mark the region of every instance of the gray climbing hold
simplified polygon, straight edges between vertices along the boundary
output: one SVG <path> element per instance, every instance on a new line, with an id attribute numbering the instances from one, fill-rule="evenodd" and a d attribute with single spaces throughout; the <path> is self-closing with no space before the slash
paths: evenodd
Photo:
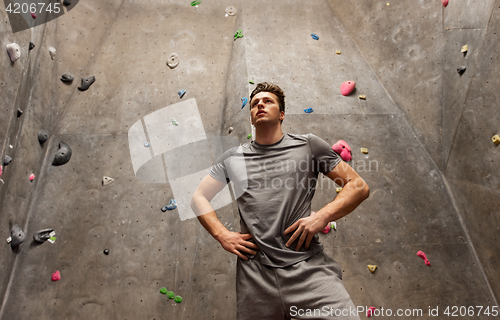
<path id="1" fill-rule="evenodd" d="M 51 235 L 50 234 L 55 230 L 50 228 L 49 229 L 45 229 L 37 231 L 33 236 L 34 241 L 38 242 L 39 243 L 43 243 L 51 237 Z"/>
<path id="2" fill-rule="evenodd" d="M 31 42 L 29 44 L 29 49 L 30 51 L 35 48 L 35 44 Z"/>
<path id="3" fill-rule="evenodd" d="M 48 137 L 48 132 L 44 130 L 40 130 L 38 134 L 38 138 L 40 145 L 44 145 L 42 144 L 47 141 Z"/>
<path id="4" fill-rule="evenodd" d="M 168 58 L 167 63 L 168 66 L 172 69 L 176 67 L 179 63 L 179 58 L 177 54 L 176 53 L 172 53 Z"/>
<path id="5" fill-rule="evenodd" d="M 63 3 L 63 5 L 68 6 L 71 4 L 71 0 L 64 0 Z"/>
<path id="6" fill-rule="evenodd" d="M 12 62 L 13 62 L 17 61 L 20 57 L 21 53 L 21 50 L 18 44 L 14 43 L 12 43 L 6 45 L 6 48 Z"/>
<path id="7" fill-rule="evenodd" d="M 103 176 L 103 180 L 102 182 L 103 186 L 105 186 L 111 184 L 114 180 L 113 178 L 105 176 Z"/>
<path id="8" fill-rule="evenodd" d="M 23 113 L 23 111 L 19 108 L 18 107 L 17 114 L 18 119 Z"/>
<path id="9" fill-rule="evenodd" d="M 67 163 L 70 159 L 72 154 L 72 151 L 70 147 L 66 142 L 62 141 L 59 144 L 59 149 L 56 154 L 55 158 L 52 164 L 57 166 L 58 165 L 63 165 Z"/>
<path id="10" fill-rule="evenodd" d="M 459 75 L 461 75 L 466 71 L 466 67 L 462 66 L 462 67 L 457 68 L 457 73 L 458 71 Z"/>
<path id="11" fill-rule="evenodd" d="M 9 165 L 12 160 L 12 158 L 10 156 L 6 155 L 4 161 L 4 166 L 5 166 Z"/>
<path id="12" fill-rule="evenodd" d="M 82 91 L 86 91 L 95 81 L 95 76 L 92 76 L 88 78 L 82 78 L 81 83 L 81 85 L 77 88 Z"/>
<path id="13" fill-rule="evenodd" d="M 11 237 L 12 239 L 10 245 L 11 243 L 11 247 L 13 250 L 17 248 L 20 244 L 24 242 L 25 238 L 25 235 L 22 229 L 19 225 L 14 225 L 11 230 Z"/>
<path id="14" fill-rule="evenodd" d="M 72 75 L 68 74 L 63 74 L 61 77 L 61 81 L 66 82 L 71 82 L 75 79 L 74 78 Z"/>

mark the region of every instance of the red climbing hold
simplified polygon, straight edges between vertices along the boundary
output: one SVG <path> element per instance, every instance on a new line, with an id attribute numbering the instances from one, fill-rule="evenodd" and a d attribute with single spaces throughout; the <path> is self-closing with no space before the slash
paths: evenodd
<path id="1" fill-rule="evenodd" d="M 367 317 L 371 317 L 373 314 L 374 310 L 376 310 L 376 308 L 372 306 L 368 308 L 367 313 Z"/>
<path id="2" fill-rule="evenodd" d="M 448 4 L 450 2 L 448 1 L 450 0 L 442 0 L 442 3 L 445 8 Z"/>
<path id="3" fill-rule="evenodd" d="M 57 281 L 61 279 L 60 271 L 59 270 L 55 271 L 52 275 L 52 281 Z"/>
<path id="4" fill-rule="evenodd" d="M 417 256 L 421 257 L 424 261 L 426 265 L 430 266 L 431 265 L 429 260 L 427 258 L 424 252 L 422 251 L 418 251 L 417 254 Z"/>
<path id="5" fill-rule="evenodd" d="M 30 181 L 33 181 L 35 179 L 35 175 L 33 174 L 31 174 L 29 178 Z"/>
<path id="6" fill-rule="evenodd" d="M 354 89 L 356 84 L 355 81 L 347 81 L 341 84 L 341 86 L 340 91 L 341 89 L 341 94 L 345 96 L 349 95 Z"/>
<path id="7" fill-rule="evenodd" d="M 341 140 L 338 140 L 332 147 L 332 149 L 338 154 L 339 154 L 344 161 L 348 161 L 352 160 L 351 148 L 349 146 L 345 141 Z"/>
<path id="8" fill-rule="evenodd" d="M 33 19 L 36 19 L 37 15 L 35 13 L 31 12 L 31 15 Z"/>

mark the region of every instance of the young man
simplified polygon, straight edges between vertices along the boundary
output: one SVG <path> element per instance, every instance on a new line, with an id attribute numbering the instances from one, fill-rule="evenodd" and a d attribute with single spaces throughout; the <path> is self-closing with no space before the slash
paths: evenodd
<path id="1" fill-rule="evenodd" d="M 312 134 L 303 135 L 282 133 L 281 124 L 284 118 L 285 97 L 283 91 L 276 85 L 264 82 L 258 84 L 250 97 L 251 121 L 256 129 L 255 141 L 228 150 L 219 158 L 208 176 L 203 179 L 192 197 L 191 205 L 202 225 L 229 252 L 237 255 L 237 319 L 267 320 L 288 319 L 359 319 L 355 308 L 342 282 L 342 271 L 338 263 L 324 253 L 317 233 L 323 230 L 327 224 L 341 218 L 351 212 L 369 196 L 369 188 L 362 178 L 332 150 L 325 141 Z M 232 179 L 237 195 L 237 202 L 241 220 L 241 233 L 228 231 L 220 221 L 209 202 L 226 184 Z M 317 178 L 320 172 L 344 187 L 335 199 L 315 214 L 311 216 L 311 201 L 314 195 Z"/>

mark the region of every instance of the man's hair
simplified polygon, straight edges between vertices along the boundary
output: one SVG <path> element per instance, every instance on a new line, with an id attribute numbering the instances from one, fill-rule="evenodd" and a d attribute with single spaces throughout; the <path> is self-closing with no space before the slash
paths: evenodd
<path id="1" fill-rule="evenodd" d="M 285 96 L 283 90 L 278 86 L 274 84 L 266 82 L 260 82 L 262 83 L 258 83 L 256 87 L 252 92 L 250 96 L 250 102 L 252 101 L 253 97 L 257 94 L 261 92 L 268 92 L 272 93 L 277 96 L 279 104 L 279 110 L 284 112 L 285 110 Z M 282 123 L 282 120 L 279 122 Z"/>

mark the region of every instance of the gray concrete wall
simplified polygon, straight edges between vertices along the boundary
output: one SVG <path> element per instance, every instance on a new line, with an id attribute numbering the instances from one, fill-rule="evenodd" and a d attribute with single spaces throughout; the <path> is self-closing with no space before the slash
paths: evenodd
<path id="1" fill-rule="evenodd" d="M 13 35 L 7 25 L 1 27 L 2 45 L 12 42 L 24 43 L 22 59 L 11 66 L 7 55 L 2 61 L 2 90 L 8 102 L 1 106 L 0 130 L 4 155 L 14 140 L 13 161 L 4 171 L 5 184 L 0 186 L 0 237 L 9 237 L 9 221 L 22 225 L 28 237 L 18 253 L 5 244 L 0 253 L 2 305 L 0 319 L 80 319 L 88 317 L 107 319 L 235 319 L 235 257 L 224 250 L 194 218 L 182 221 L 176 211 L 159 211 L 173 196 L 173 185 L 160 182 L 193 171 L 208 160 L 199 156 L 207 145 L 200 142 L 187 149 L 178 148 L 158 159 L 162 172 L 149 172 L 154 182 L 144 182 L 134 174 L 128 131 L 138 120 L 181 101 L 194 98 L 208 139 L 224 136 L 230 145 L 245 143 L 250 132 L 249 105 L 241 110 L 241 99 L 255 88 L 247 80 L 275 82 L 286 91 L 285 133 L 314 133 L 331 144 L 342 138 L 352 146 L 353 160 L 349 163 L 371 187 L 371 197 L 352 213 L 338 222 L 338 231 L 319 236 L 327 252 L 342 265 L 344 283 L 356 306 L 422 309 L 425 315 L 429 307 L 494 305 L 499 292 L 496 264 L 498 257 L 498 175 L 494 172 L 498 149 L 490 142 L 498 119 L 494 76 L 498 65 L 496 34 L 498 19 L 493 18 L 500 5 L 492 2 L 459 4 L 452 1 L 444 10 L 439 1 L 358 2 L 334 1 L 205 1 L 197 8 L 184 1 L 115 1 L 81 1 L 75 9 L 44 25 Z M 320 181 L 311 207 L 315 212 L 335 198 L 335 185 L 325 178 Z M 216 211 L 228 230 L 239 230 L 238 208 L 234 202 Z M 50 165 L 60 140 L 68 142 L 74 151 L 70 162 L 60 167 Z M 31 242 L 32 233 L 48 226 L 56 229 L 57 242 L 36 245 Z M 340 95 L 340 83 L 355 79 L 358 89 L 348 97 Z M 163 286 L 184 297 L 179 305 L 157 292 Z M 96 81 L 87 92 L 77 91 L 81 77 L 96 76 Z M 165 65 L 171 52 L 179 54 L 180 64 L 174 70 Z M 50 139 L 40 148 L 36 136 L 41 128 L 50 132 Z M 72 73 L 76 80 L 69 86 L 58 80 L 63 73 Z M 419 249 L 425 251 L 433 266 L 427 267 L 416 254 Z M 231 4 L 239 8 L 236 16 L 224 17 L 224 9 Z M 455 70 L 458 63 L 467 63 L 467 72 L 460 78 Z M 211 162 L 222 151 L 212 144 L 208 153 Z M 28 59 L 27 44 L 32 38 L 37 46 Z M 53 283 L 49 276 L 59 269 L 63 279 Z M 103 175 L 116 179 L 111 185 L 101 186 Z M 51 45 L 57 49 L 57 59 L 50 60 L 48 49 Z M 16 119 L 17 106 L 27 106 L 22 118 Z M 469 43 L 469 55 L 462 57 L 460 46 Z M 234 41 L 233 34 L 240 28 L 245 36 Z M 379 265 L 374 275 L 368 271 L 367 264 Z M 32 170 L 38 176 L 32 183 L 27 179 Z M 471 156 L 471 144 L 476 146 L 478 158 Z M 188 91 L 182 100 L 176 93 L 181 89 Z M 189 123 L 180 123 L 190 130 L 200 129 Z M 302 111 L 310 106 L 315 110 L 311 115 Z M 369 154 L 361 154 L 360 147 L 368 148 Z M 320 36 L 318 41 L 311 39 L 311 32 Z M 466 8 L 475 8 L 468 17 Z"/>

